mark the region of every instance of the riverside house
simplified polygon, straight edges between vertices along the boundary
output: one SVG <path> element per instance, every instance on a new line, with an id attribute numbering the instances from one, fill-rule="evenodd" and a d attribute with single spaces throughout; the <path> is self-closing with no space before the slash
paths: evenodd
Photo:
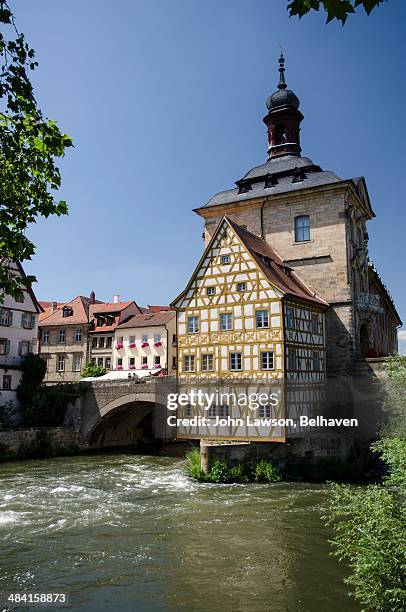
<path id="1" fill-rule="evenodd" d="M 136 315 L 116 327 L 113 348 L 113 359 L 114 369 L 119 371 L 134 372 L 138 374 L 152 374 L 160 372 L 176 375 L 176 314 L 172 309 L 162 311 L 152 311 Z"/>
<path id="2" fill-rule="evenodd" d="M 119 325 L 135 315 L 141 314 L 141 310 L 138 306 L 135 301 L 128 301 L 120 302 L 118 296 L 114 296 L 113 303 L 98 303 L 91 306 L 91 323 L 89 331 L 90 349 L 90 359 L 93 363 L 111 370 L 113 366 L 113 345 L 115 330 Z"/>
<path id="3" fill-rule="evenodd" d="M 28 353 L 37 351 L 38 317 L 43 310 L 31 288 L 24 291 L 20 299 L 15 299 L 10 296 L 6 296 L 0 308 L 0 423 L 2 419 L 3 407 L 9 402 L 17 403 L 16 390 L 21 378 L 21 368 L 24 358 Z M 16 273 L 25 276 L 22 266 L 18 263 L 12 266 Z"/>

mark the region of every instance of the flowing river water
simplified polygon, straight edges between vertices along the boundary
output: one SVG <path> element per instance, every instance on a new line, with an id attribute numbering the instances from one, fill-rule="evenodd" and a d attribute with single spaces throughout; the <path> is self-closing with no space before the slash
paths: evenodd
<path id="1" fill-rule="evenodd" d="M 68 609 L 88 611 L 99 610 L 149 612 L 161 610 L 209 611 L 336 612 L 360 610 L 349 597 L 342 579 L 346 571 L 330 555 L 329 532 L 323 525 L 321 518 L 327 490 L 320 485 L 286 483 L 265 485 L 213 485 L 196 483 L 187 477 L 183 459 L 118 454 L 71 457 L 0 464 L 0 592 L 69 593 Z M 8 606 L 1 601 L 0 609 L 40 609 L 35 607 Z"/>

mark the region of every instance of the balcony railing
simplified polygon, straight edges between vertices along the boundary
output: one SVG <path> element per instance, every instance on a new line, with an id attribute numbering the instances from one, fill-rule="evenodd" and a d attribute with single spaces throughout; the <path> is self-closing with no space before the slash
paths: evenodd
<path id="1" fill-rule="evenodd" d="M 24 357 L 20 356 L 4 355 L 0 355 L 0 367 L 19 367 L 23 364 Z"/>

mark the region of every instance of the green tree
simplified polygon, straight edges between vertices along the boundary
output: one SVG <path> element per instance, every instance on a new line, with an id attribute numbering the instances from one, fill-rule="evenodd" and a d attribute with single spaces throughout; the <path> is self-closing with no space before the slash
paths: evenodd
<path id="1" fill-rule="evenodd" d="M 81 373 L 81 374 L 83 378 L 90 377 L 98 377 L 103 375 L 107 373 L 107 369 L 105 367 L 97 365 L 92 362 L 87 362 L 84 367 Z"/>
<path id="2" fill-rule="evenodd" d="M 60 172 L 55 163 L 55 159 L 63 156 L 66 148 L 72 146 L 72 141 L 68 136 L 60 131 L 55 122 L 46 118 L 38 107 L 28 73 L 37 67 L 34 50 L 29 47 L 25 40 L 24 34 L 18 32 L 10 8 L 5 0 L 0 0 L 0 174 L 0 303 L 6 294 L 16 297 L 21 295 L 21 291 L 36 279 L 32 276 L 22 278 L 9 266 L 9 262 L 22 261 L 32 258 L 36 246 L 26 237 L 26 229 L 30 223 L 36 222 L 37 218 L 67 214 L 67 205 L 65 201 L 55 199 L 55 191 L 60 188 L 61 180 Z"/>
<path id="3" fill-rule="evenodd" d="M 362 6 L 368 15 L 378 6 L 386 0 L 295 0 L 289 1 L 288 9 L 290 16 L 299 16 L 299 19 L 311 11 L 317 11 L 323 7 L 327 14 L 327 23 L 335 19 L 340 20 L 344 26 L 347 19 L 348 15 L 356 12 L 356 8 Z"/>
<path id="4" fill-rule="evenodd" d="M 350 574 L 345 582 L 353 588 L 353 596 L 369 609 L 385 612 L 400 612 L 406 609 L 406 508 L 405 504 L 406 492 L 406 358 L 399 356 L 387 362 L 388 378 L 387 390 L 388 398 L 389 418 L 381 439 L 372 446 L 372 450 L 378 452 L 387 467 L 387 473 L 382 485 L 372 485 L 365 488 L 355 488 L 345 485 L 332 485 L 332 493 L 328 506 L 327 524 L 334 529 L 335 535 L 332 541 L 335 556 L 349 564 Z"/>

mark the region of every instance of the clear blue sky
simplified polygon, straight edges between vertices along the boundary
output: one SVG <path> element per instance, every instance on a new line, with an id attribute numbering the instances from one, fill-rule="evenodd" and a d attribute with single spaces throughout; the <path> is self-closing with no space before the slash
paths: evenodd
<path id="1" fill-rule="evenodd" d="M 66 300 L 94 289 L 98 298 L 108 300 L 117 292 L 123 299 L 134 298 L 141 304 L 169 303 L 184 286 L 202 252 L 202 221 L 191 210 L 207 201 L 213 193 L 229 187 L 250 168 L 266 159 L 265 100 L 276 89 L 279 43 L 283 43 L 287 67 L 287 83 L 301 99 L 303 154 L 343 178 L 364 174 L 377 217 L 369 224 L 370 254 L 396 300 L 400 314 L 406 321 L 406 296 L 404 266 L 406 213 L 405 146 L 406 137 L 404 59 L 406 55 L 406 3 L 402 0 L 390 0 L 368 17 L 361 13 L 351 17 L 344 28 L 335 23 L 326 25 L 323 14 L 309 15 L 300 21 L 288 17 L 286 0 L 88 0 L 79 3 L 66 0 L 11 0 L 18 25 L 37 52 L 39 65 L 34 78 L 37 97 L 44 111 L 72 136 L 75 144 L 62 163 L 63 183 L 61 194 L 70 204 L 70 217 L 39 222 L 30 233 L 38 247 L 35 259 L 24 267 L 38 277 L 37 295 L 43 299 Z"/>

